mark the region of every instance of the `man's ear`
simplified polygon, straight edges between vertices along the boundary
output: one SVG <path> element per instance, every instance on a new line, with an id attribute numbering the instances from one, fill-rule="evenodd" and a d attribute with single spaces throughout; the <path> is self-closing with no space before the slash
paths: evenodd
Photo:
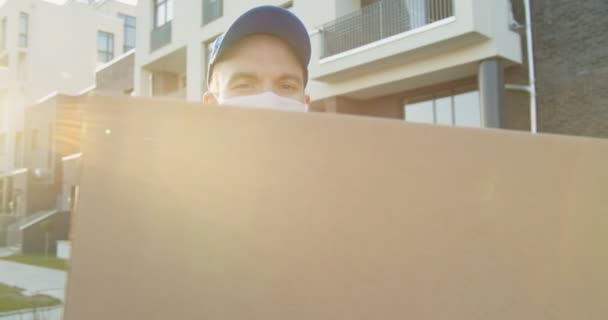
<path id="1" fill-rule="evenodd" d="M 310 104 L 310 100 L 311 100 L 309 95 L 305 95 L 305 104 L 309 106 Z"/>
<path id="2" fill-rule="evenodd" d="M 203 102 L 206 104 L 215 105 L 219 105 L 219 104 L 216 97 L 211 92 L 207 91 L 203 96 Z"/>

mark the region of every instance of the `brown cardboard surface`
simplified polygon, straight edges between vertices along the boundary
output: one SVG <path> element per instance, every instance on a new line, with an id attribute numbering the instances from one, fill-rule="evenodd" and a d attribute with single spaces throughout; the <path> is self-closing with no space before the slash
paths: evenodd
<path id="1" fill-rule="evenodd" d="M 399 121 L 323 114 L 297 114 L 272 111 L 209 107 L 195 104 L 116 97 L 92 97 L 84 109 L 83 168 L 78 212 L 74 215 L 74 230 L 65 315 L 66 320 L 95 319 L 294 319 L 608 319 L 608 142 L 603 140 L 491 130 L 468 129 L 408 124 Z"/>

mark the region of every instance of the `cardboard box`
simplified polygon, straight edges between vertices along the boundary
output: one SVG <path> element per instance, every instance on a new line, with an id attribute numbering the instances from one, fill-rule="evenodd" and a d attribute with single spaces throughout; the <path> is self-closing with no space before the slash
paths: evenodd
<path id="1" fill-rule="evenodd" d="M 65 320 L 152 319 L 317 319 L 608 319 L 608 141 L 584 138 L 483 129 L 472 129 L 410 124 L 393 120 L 323 114 L 304 114 L 234 108 L 136 98 L 92 97 L 85 108 L 81 189 L 72 242 Z"/>

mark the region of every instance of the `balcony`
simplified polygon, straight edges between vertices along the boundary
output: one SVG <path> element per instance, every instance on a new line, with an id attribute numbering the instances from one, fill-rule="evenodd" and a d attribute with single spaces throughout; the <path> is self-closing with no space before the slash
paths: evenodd
<path id="1" fill-rule="evenodd" d="M 150 48 L 151 52 L 152 52 L 170 43 L 172 38 L 172 22 L 167 22 L 161 26 L 154 28 L 151 32 L 150 44 Z"/>
<path id="2" fill-rule="evenodd" d="M 326 58 L 374 42 L 430 24 L 453 16 L 453 7 L 452 0 L 383 0 L 367 6 L 359 10 L 322 26 L 322 48 L 320 58 Z"/>
<path id="3" fill-rule="evenodd" d="M 383 94 L 416 88 L 475 75 L 479 61 L 497 57 L 508 63 L 521 63 L 520 36 L 509 27 L 510 0 L 381 0 L 321 26 L 311 33 L 312 55 L 309 70 L 310 79 L 315 81 L 315 98 L 320 99 L 338 94 L 356 94 L 362 97 L 379 94 L 381 88 Z M 367 89 L 371 90 L 369 94 L 362 92 Z"/>

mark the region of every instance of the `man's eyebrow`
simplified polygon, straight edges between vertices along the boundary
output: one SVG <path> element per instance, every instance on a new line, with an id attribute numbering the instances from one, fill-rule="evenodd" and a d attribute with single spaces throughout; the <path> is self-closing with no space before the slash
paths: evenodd
<path id="1" fill-rule="evenodd" d="M 229 75 L 229 81 L 232 81 L 238 79 L 257 79 L 258 77 L 255 73 L 249 72 L 236 72 L 234 73 Z"/>
<path id="2" fill-rule="evenodd" d="M 279 78 L 281 80 L 291 80 L 296 82 L 300 84 L 303 84 L 303 81 L 302 76 L 299 76 L 295 74 L 289 73 L 284 73 L 286 74 L 282 74 Z"/>

